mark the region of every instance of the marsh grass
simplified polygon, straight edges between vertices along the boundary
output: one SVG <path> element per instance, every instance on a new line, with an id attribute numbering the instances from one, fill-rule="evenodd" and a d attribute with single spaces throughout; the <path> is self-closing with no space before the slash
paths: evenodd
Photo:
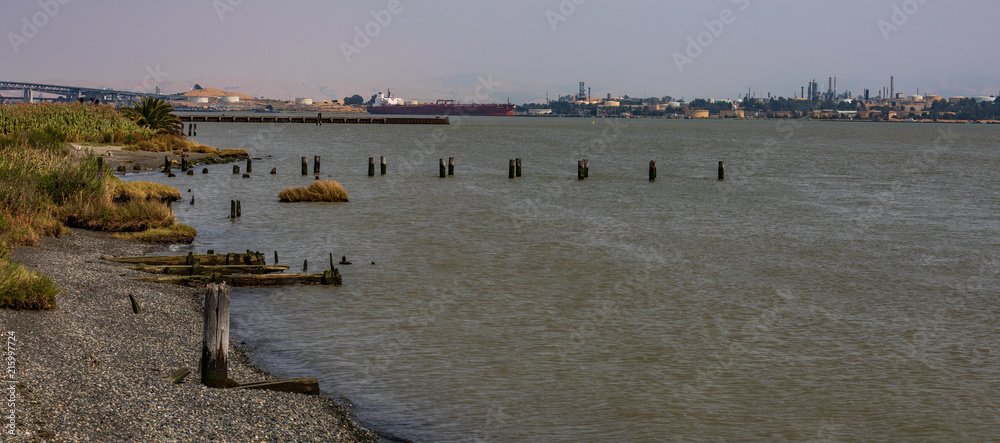
<path id="1" fill-rule="evenodd" d="M 20 309 L 55 309 L 58 290 L 50 278 L 37 274 L 8 259 L 16 247 L 34 245 L 40 237 L 71 233 L 66 226 L 113 232 L 137 232 L 153 229 L 145 238 L 154 241 L 190 242 L 196 232 L 188 226 L 172 227 L 176 218 L 166 203 L 180 200 L 181 192 L 168 186 L 142 182 L 126 183 L 113 176 L 108 169 L 98 176 L 96 159 L 92 156 L 81 158 L 69 155 L 67 142 L 101 143 L 149 140 L 152 136 L 106 107 L 80 105 L 45 105 L 0 106 L 0 237 L 0 307 Z"/>
<path id="2" fill-rule="evenodd" d="M 144 242 L 173 244 L 182 243 L 192 243 L 198 232 L 193 227 L 180 223 L 176 223 L 167 227 L 150 229 L 140 232 L 120 233 L 112 234 L 113 237 L 127 240 L 144 241 Z"/>
<path id="3" fill-rule="evenodd" d="M 344 189 L 338 182 L 330 180 L 316 180 L 309 187 L 291 188 L 287 188 L 279 192 L 279 201 L 284 202 L 345 202 L 349 201 L 347 193 Z"/>

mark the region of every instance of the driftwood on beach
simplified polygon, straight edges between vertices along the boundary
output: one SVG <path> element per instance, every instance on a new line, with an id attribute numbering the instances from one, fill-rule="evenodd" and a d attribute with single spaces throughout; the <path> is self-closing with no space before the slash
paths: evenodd
<path id="1" fill-rule="evenodd" d="M 154 265 L 138 264 L 128 268 L 156 274 L 179 275 L 193 275 L 218 273 L 222 275 L 243 274 L 264 274 L 282 272 L 290 268 L 286 266 L 244 265 Z"/>
<path id="2" fill-rule="evenodd" d="M 266 265 L 263 254 L 256 252 L 247 251 L 246 253 L 212 254 L 194 255 L 196 254 L 180 255 L 144 256 L 120 257 L 109 257 L 105 259 L 114 262 L 134 264 L 159 265 L 191 265 L 196 261 L 202 265 Z"/>

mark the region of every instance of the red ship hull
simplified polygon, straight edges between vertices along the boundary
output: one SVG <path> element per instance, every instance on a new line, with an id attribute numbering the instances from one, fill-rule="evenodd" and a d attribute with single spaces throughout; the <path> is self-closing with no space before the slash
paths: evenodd
<path id="1" fill-rule="evenodd" d="M 368 106 L 367 110 L 369 114 L 439 115 L 466 115 L 489 116 L 510 116 L 514 115 L 514 109 L 515 105 L 511 104 L 420 104 L 418 105 L 400 105 Z"/>

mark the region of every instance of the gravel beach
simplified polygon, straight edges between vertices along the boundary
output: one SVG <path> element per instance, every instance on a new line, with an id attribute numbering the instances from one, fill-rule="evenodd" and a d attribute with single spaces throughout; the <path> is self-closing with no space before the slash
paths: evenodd
<path id="1" fill-rule="evenodd" d="M 74 235 L 43 239 L 38 247 L 18 249 L 13 259 L 52 278 L 60 288 L 57 311 L 22 311 L 0 310 L 0 330 L 13 352 L 16 384 L 16 437 L 4 432 L 5 441 L 314 441 L 373 441 L 378 436 L 357 426 L 337 403 L 328 398 L 257 390 L 223 390 L 204 387 L 196 371 L 201 354 L 203 289 L 131 281 L 128 277 L 141 275 L 121 264 L 104 261 L 101 256 L 142 255 L 162 247 L 113 239 L 108 234 L 74 230 Z M 253 366 L 234 342 L 230 345 L 229 376 L 240 383 L 274 378 Z M 193 370 L 183 383 L 173 384 L 166 378 L 181 367 Z M 2 415 L 9 415 L 9 385 L 4 385 Z M 144 312 L 133 314 L 128 294 L 134 295 Z"/>

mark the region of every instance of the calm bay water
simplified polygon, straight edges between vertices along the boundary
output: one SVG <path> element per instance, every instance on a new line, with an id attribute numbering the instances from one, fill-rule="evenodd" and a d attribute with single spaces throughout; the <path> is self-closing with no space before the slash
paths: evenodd
<path id="1" fill-rule="evenodd" d="M 232 303 L 234 335 L 247 342 L 261 366 L 280 376 L 316 376 L 325 392 L 348 398 L 362 423 L 399 437 L 422 441 L 902 440 L 906 441 L 991 440 L 1000 434 L 1000 350 L 997 345 L 1000 254 L 1000 127 L 980 125 L 864 124 L 801 122 L 482 118 L 453 119 L 451 126 L 254 124 L 200 124 L 197 141 L 220 148 L 245 148 L 256 158 L 252 179 L 231 174 L 231 165 L 210 166 L 210 174 L 168 178 L 155 172 L 127 177 L 170 184 L 196 197 L 195 204 L 174 204 L 180 221 L 197 227 L 196 252 L 258 250 L 299 271 L 305 258 L 313 271 L 327 266 L 329 253 L 348 257 L 343 286 L 235 290 Z M 278 204 L 277 192 L 288 186 L 307 186 L 314 176 L 300 176 L 300 157 L 322 155 L 322 176 L 342 182 L 352 201 L 339 204 Z M 388 176 L 367 177 L 367 157 L 388 156 Z M 438 179 L 438 158 L 456 157 L 456 176 Z M 508 158 L 524 158 L 524 178 L 507 179 Z M 576 159 L 590 159 L 590 179 L 576 181 Z M 227 220 L 230 199 L 242 200 L 242 219 Z M 658 180 L 647 181 L 648 160 L 657 160 Z M 726 181 L 715 180 L 717 161 L 726 161 Z"/>

